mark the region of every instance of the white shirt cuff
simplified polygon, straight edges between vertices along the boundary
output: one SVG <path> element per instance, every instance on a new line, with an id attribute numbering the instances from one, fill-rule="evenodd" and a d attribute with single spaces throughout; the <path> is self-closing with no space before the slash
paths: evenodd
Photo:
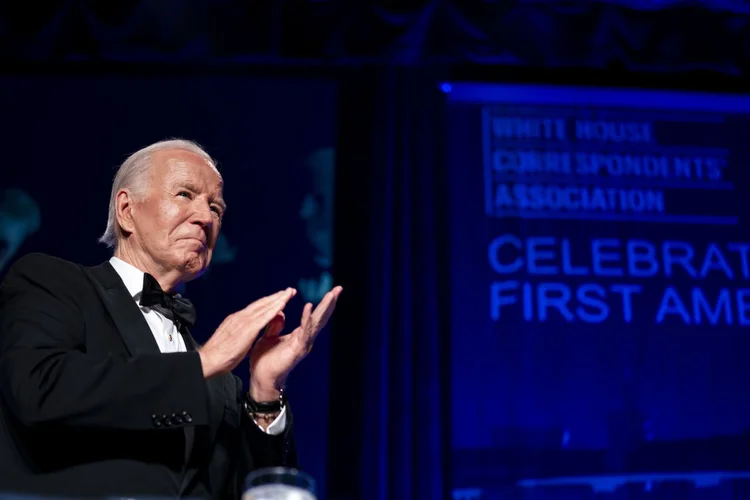
<path id="1" fill-rule="evenodd" d="M 284 407 L 274 421 L 264 430 L 261 426 L 256 423 L 261 430 L 270 435 L 278 435 L 284 432 L 286 425 L 286 407 Z"/>

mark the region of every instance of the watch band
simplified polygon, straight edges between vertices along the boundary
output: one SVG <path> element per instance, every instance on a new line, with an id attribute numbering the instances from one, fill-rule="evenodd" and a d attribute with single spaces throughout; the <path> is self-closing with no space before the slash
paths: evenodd
<path id="1" fill-rule="evenodd" d="M 244 404 L 247 411 L 252 414 L 261 413 L 259 414 L 268 413 L 279 413 L 284 407 L 286 402 L 284 392 L 282 389 L 277 400 L 269 402 L 258 402 L 252 399 L 249 393 L 245 393 L 245 399 Z"/>

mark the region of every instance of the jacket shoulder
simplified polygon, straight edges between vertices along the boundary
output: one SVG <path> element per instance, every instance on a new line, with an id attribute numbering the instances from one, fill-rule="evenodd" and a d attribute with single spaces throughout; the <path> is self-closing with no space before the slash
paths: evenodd
<path id="1" fill-rule="evenodd" d="M 79 278 L 83 278 L 82 271 L 82 266 L 66 260 L 42 253 L 29 253 L 20 258 L 10 267 L 7 275 L 10 276 L 22 275 L 31 277 L 48 278 L 62 278 L 75 276 Z"/>
<path id="2" fill-rule="evenodd" d="M 83 266 L 50 255 L 39 253 L 30 253 L 18 259 L 9 269 L 2 283 L 2 289 L 15 288 L 41 288 L 53 293 L 68 296 L 72 299 L 87 283 L 83 270 Z"/>

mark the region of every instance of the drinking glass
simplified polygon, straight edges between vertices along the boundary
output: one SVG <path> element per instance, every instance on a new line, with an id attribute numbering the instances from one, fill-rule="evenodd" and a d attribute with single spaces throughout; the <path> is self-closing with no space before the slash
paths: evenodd
<path id="1" fill-rule="evenodd" d="M 245 492 L 241 500 L 316 500 L 315 491 L 315 482 L 309 475 L 296 469 L 281 467 L 273 467 L 255 470 L 246 476 L 245 485 Z"/>

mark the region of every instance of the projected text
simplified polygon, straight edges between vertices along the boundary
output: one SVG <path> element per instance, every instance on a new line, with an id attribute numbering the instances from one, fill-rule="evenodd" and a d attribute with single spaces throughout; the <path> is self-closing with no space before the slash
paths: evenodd
<path id="1" fill-rule="evenodd" d="M 538 236 L 523 238 L 513 234 L 503 234 L 493 239 L 488 246 L 488 261 L 495 278 L 490 285 L 490 317 L 498 321 L 509 308 L 517 308 L 525 321 L 565 320 L 598 323 L 611 319 L 628 323 L 641 313 L 658 324 L 673 320 L 686 324 L 729 325 L 750 325 L 750 243 L 740 242 L 724 244 L 710 242 L 699 247 L 687 241 L 655 241 L 614 238 L 593 239 L 582 242 L 554 236 Z M 709 279 L 712 286 L 701 287 Z M 648 281 L 655 278 L 655 286 Z"/>
<path id="2" fill-rule="evenodd" d="M 709 203 L 702 212 L 682 198 L 680 193 L 698 189 L 718 192 L 721 198 L 734 189 L 732 183 L 726 180 L 729 152 L 725 147 L 699 147 L 677 144 L 661 141 L 659 131 L 668 130 L 672 123 L 662 114 L 652 120 L 633 120 L 628 110 L 606 109 L 607 119 L 584 118 L 576 115 L 589 112 L 585 110 L 566 111 L 553 108 L 514 108 L 505 106 L 499 109 L 489 108 L 484 109 L 485 201 L 487 214 L 496 217 L 578 219 L 726 224 L 737 224 L 736 214 L 730 213 L 715 213 L 717 206 Z"/>

